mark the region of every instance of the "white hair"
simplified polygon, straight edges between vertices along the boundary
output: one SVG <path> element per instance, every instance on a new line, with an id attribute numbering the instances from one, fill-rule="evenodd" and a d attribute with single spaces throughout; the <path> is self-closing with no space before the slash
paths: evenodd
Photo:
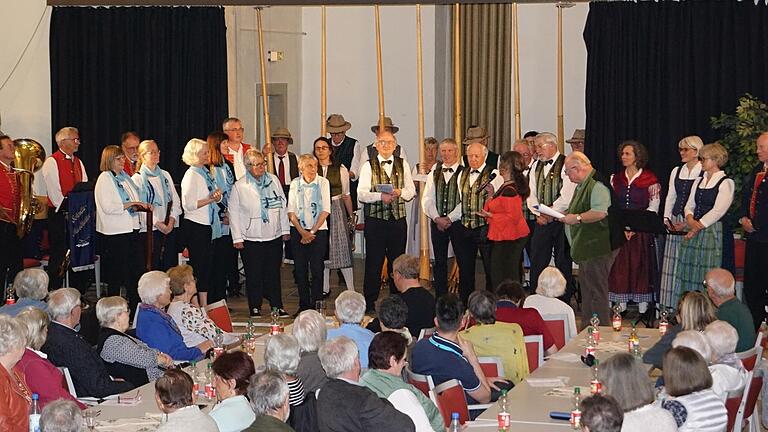
<path id="1" fill-rule="evenodd" d="M 48 294 L 48 285 L 49 279 L 47 274 L 44 270 L 37 268 L 29 268 L 23 270 L 16 275 L 13 282 L 13 288 L 19 298 L 29 298 L 37 300 L 43 300 Z"/>
<path id="2" fill-rule="evenodd" d="M 300 352 L 299 345 L 295 337 L 289 334 L 282 333 L 268 337 L 266 344 L 264 358 L 266 368 L 270 369 L 282 374 L 291 375 L 296 375 L 300 359 Z"/>
<path id="3" fill-rule="evenodd" d="M 329 378 L 336 378 L 346 372 L 353 370 L 355 366 L 355 362 L 358 358 L 358 349 L 354 341 L 349 338 L 344 336 L 340 336 L 326 341 L 319 349 L 318 354 L 321 364 L 326 373 Z"/>
<path id="4" fill-rule="evenodd" d="M 66 139 L 66 135 L 70 135 L 68 134 L 73 133 L 79 134 L 79 132 L 77 128 L 69 126 L 60 129 L 55 135 L 55 141 L 59 146 L 61 142 Z"/>
<path id="5" fill-rule="evenodd" d="M 146 304 L 153 304 L 157 301 L 158 297 L 164 293 L 169 287 L 170 279 L 166 273 L 161 271 L 149 271 L 142 275 L 138 282 L 138 288 L 137 290 L 142 302 Z"/>
<path id="6" fill-rule="evenodd" d="M 562 296 L 565 293 L 567 281 L 560 271 L 555 266 L 549 266 L 543 270 L 539 276 L 536 291 L 537 294 L 547 297 L 554 298 Z"/>
<path id="7" fill-rule="evenodd" d="M 78 432 L 82 430 L 82 426 L 83 420 L 80 408 L 72 401 L 60 399 L 46 405 L 41 414 L 40 421 L 40 432 Z"/>
<path id="8" fill-rule="evenodd" d="M 185 146 L 182 155 L 182 161 L 186 164 L 190 166 L 196 165 L 200 162 L 198 158 L 197 154 L 200 150 L 208 145 L 206 141 L 196 138 L 191 138 Z"/>
<path id="9" fill-rule="evenodd" d="M 263 415 L 270 415 L 285 405 L 289 395 L 289 391 L 288 386 L 283 376 L 276 372 L 267 369 L 263 371 L 258 372 L 251 377 L 248 389 L 248 397 L 252 408 L 256 416 Z"/>
<path id="10" fill-rule="evenodd" d="M 121 313 L 128 311 L 127 301 L 123 298 L 119 296 L 103 297 L 96 303 L 96 315 L 99 322 L 102 327 L 108 327 L 113 324 Z"/>
<path id="11" fill-rule="evenodd" d="M 60 288 L 50 293 L 48 299 L 48 312 L 52 319 L 57 321 L 61 318 L 69 316 L 75 307 L 80 304 L 80 293 L 77 289 L 71 288 Z"/>
<path id="12" fill-rule="evenodd" d="M 292 328 L 292 333 L 299 345 L 301 352 L 314 352 L 318 350 L 321 345 L 327 338 L 327 330 L 324 317 L 319 312 L 310 309 L 301 312 L 294 321 Z"/>
<path id="13" fill-rule="evenodd" d="M 695 330 L 685 330 L 678 333 L 672 343 L 672 347 L 684 346 L 694 350 L 700 354 L 709 365 L 712 361 L 712 349 L 703 333 Z"/>
<path id="14" fill-rule="evenodd" d="M 535 136 L 534 140 L 536 141 L 540 141 L 540 140 L 545 144 L 551 145 L 557 147 L 558 143 L 557 137 L 555 134 L 548 132 L 542 132 Z"/>
<path id="15" fill-rule="evenodd" d="M 738 332 L 732 325 L 725 321 L 720 320 L 716 320 L 706 326 L 704 330 L 704 334 L 711 348 L 713 357 L 713 361 L 717 361 L 725 355 L 730 354 L 735 352 L 738 341 Z"/>
<path id="16" fill-rule="evenodd" d="M 29 306 L 23 309 L 16 315 L 16 319 L 25 326 L 26 332 L 26 345 L 31 348 L 38 350 L 44 345 L 47 337 L 47 328 L 50 323 L 50 317 L 46 312 L 36 307 Z"/>
<path id="17" fill-rule="evenodd" d="M 17 319 L 8 315 L 0 314 L 0 356 L 3 356 L 9 353 L 26 347 L 27 331 L 26 327 Z"/>
<path id="18" fill-rule="evenodd" d="M 362 321 L 365 311 L 365 299 L 362 294 L 355 291 L 345 290 L 335 299 L 335 314 L 341 323 L 347 323 L 358 324 Z"/>

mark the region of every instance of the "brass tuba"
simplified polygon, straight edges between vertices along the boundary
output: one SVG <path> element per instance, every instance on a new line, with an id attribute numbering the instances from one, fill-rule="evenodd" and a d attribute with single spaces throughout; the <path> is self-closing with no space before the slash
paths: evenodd
<path id="1" fill-rule="evenodd" d="M 33 189 L 34 172 L 41 168 L 46 155 L 45 149 L 37 141 L 27 138 L 14 140 L 15 149 L 14 160 L 14 168 L 18 177 L 19 191 L 19 200 L 16 224 L 17 228 L 17 236 L 20 238 L 24 237 L 30 230 L 36 213 L 40 204 L 34 196 Z"/>

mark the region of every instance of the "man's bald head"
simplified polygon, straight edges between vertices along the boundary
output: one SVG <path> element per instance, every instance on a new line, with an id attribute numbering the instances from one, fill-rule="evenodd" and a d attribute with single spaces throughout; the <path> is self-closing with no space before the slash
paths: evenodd
<path id="1" fill-rule="evenodd" d="M 706 273 L 705 280 L 707 286 L 707 290 L 710 297 L 714 303 L 718 304 L 735 296 L 735 278 L 729 271 L 722 268 L 715 268 Z"/>
<path id="2" fill-rule="evenodd" d="M 488 152 L 488 148 L 484 145 L 478 142 L 467 145 L 467 159 L 469 164 L 472 169 L 478 169 L 482 166 L 485 161 Z"/>

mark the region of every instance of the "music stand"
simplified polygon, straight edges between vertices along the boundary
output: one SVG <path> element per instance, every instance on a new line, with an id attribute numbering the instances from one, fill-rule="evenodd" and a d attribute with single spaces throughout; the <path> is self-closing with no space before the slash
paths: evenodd
<path id="1" fill-rule="evenodd" d="M 617 216 L 625 231 L 656 234 L 673 235 L 686 235 L 688 232 L 671 230 L 664 222 L 663 216 L 652 211 L 646 210 L 636 210 L 622 209 Z"/>

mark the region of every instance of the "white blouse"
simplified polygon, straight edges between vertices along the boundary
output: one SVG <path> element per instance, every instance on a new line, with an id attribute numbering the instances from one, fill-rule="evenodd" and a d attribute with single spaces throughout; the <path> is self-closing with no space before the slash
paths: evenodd
<path id="1" fill-rule="evenodd" d="M 158 208 L 153 208 L 153 230 L 157 230 L 156 223 L 163 223 L 165 219 L 167 206 L 165 193 L 164 195 L 162 181 L 159 177 L 148 177 L 149 182 L 153 188 L 157 197 L 162 206 Z M 173 180 L 168 172 L 161 169 L 162 173 L 165 177 L 171 190 L 172 206 L 170 215 L 175 219 L 175 227 L 179 227 L 179 221 L 181 213 L 181 205 L 180 198 L 174 186 Z M 143 179 L 140 173 L 137 173 L 132 176 L 133 182 L 140 188 L 144 188 Z"/>
<path id="2" fill-rule="evenodd" d="M 283 205 L 279 208 L 272 208 L 268 210 L 266 223 L 262 221 L 261 216 L 262 197 L 256 187 L 247 183 L 247 175 L 236 182 L 230 194 L 228 211 L 233 244 L 245 241 L 252 241 L 261 242 L 273 240 L 281 236 L 290 234 L 290 226 L 287 215 L 286 200 L 278 179 L 275 175 L 268 173 L 263 174 L 271 176 L 272 180 L 277 186 L 274 190 L 277 195 L 276 199 L 281 199 Z"/>
<path id="3" fill-rule="evenodd" d="M 721 182 L 714 206 L 711 210 L 702 216 L 699 221 L 704 227 L 708 227 L 717 222 L 725 215 L 732 203 L 735 187 L 734 181 L 729 178 Z M 705 173 L 702 177 L 696 180 L 693 186 L 684 211 L 685 215 L 694 214 L 696 190 L 700 188 L 705 190 L 713 188 L 726 173 L 721 170 L 712 175 L 710 181 L 709 174 Z"/>
<path id="4" fill-rule="evenodd" d="M 682 167 L 676 167 L 671 171 L 669 179 L 669 184 L 667 197 L 665 203 L 664 217 L 667 219 L 672 219 L 672 212 L 677 196 L 675 185 L 675 180 L 678 175 L 678 171 L 680 171 L 680 178 L 683 180 L 694 180 L 699 177 L 701 170 L 701 163 L 697 162 L 691 170 L 685 163 Z"/>
<path id="5" fill-rule="evenodd" d="M 139 229 L 144 225 L 146 213 L 136 212 L 131 214 L 129 210 L 125 209 L 123 200 L 113 179 L 113 175 L 111 171 L 104 171 L 99 176 L 96 182 L 94 194 L 97 215 L 96 222 L 96 228 L 99 233 L 107 235 L 113 235 L 129 233 L 135 229 Z M 124 189 L 128 193 L 130 201 L 142 201 L 138 190 L 134 189 L 130 182 L 126 181 L 120 182 Z"/>
<path id="6" fill-rule="evenodd" d="M 315 178 L 312 182 L 306 183 L 302 175 L 301 175 L 290 183 L 287 212 L 297 214 L 298 208 L 298 190 L 300 185 L 315 184 L 319 185 L 321 196 L 321 200 L 317 213 L 318 215 L 325 211 L 330 215 L 331 207 L 330 187 L 328 180 L 318 175 Z M 305 206 L 304 211 L 304 220 L 308 223 L 313 219 L 311 214 L 312 210 L 310 206 Z M 303 199 L 305 203 L 309 203 L 311 199 L 312 193 L 311 189 L 305 187 Z M 327 230 L 327 217 L 318 230 Z M 303 228 L 308 229 L 312 228 L 312 226 L 304 226 Z"/>
<path id="7" fill-rule="evenodd" d="M 190 167 L 185 173 L 182 179 L 181 186 L 182 195 L 181 200 L 186 219 L 202 225 L 211 225 L 212 222 L 210 217 L 209 210 L 209 205 L 217 205 L 213 203 L 197 208 L 197 204 L 199 200 L 207 199 L 211 193 L 208 189 L 205 178 Z"/>

